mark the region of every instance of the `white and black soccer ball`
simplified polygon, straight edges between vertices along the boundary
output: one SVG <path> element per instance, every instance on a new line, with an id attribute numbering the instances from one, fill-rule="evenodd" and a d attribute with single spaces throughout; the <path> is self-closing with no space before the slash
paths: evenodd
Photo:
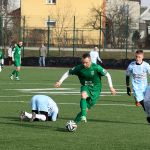
<path id="1" fill-rule="evenodd" d="M 71 132 L 75 131 L 77 129 L 77 125 L 73 120 L 69 120 L 66 124 L 66 126 L 65 126 L 68 131 Z"/>

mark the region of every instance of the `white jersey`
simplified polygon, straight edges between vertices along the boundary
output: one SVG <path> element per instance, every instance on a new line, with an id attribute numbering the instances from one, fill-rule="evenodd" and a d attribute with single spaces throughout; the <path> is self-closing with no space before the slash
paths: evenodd
<path id="1" fill-rule="evenodd" d="M 12 57 L 12 48 L 10 46 L 8 49 L 8 57 Z"/>
<path id="2" fill-rule="evenodd" d="M 93 50 L 93 51 L 90 52 L 90 55 L 92 63 L 98 64 L 97 63 L 97 58 L 101 63 L 102 61 L 99 56 L 98 52 Z"/>
<path id="3" fill-rule="evenodd" d="M 132 62 L 131 62 L 128 67 L 126 71 L 126 75 L 129 76 L 131 76 L 132 82 L 133 91 L 134 95 L 137 99 L 137 101 L 140 101 L 144 99 L 144 93 L 146 89 L 148 83 L 147 78 L 147 74 L 150 74 L 150 66 L 147 62 L 143 61 L 141 65 L 140 63 L 140 65 L 136 63 L 136 61 Z"/>

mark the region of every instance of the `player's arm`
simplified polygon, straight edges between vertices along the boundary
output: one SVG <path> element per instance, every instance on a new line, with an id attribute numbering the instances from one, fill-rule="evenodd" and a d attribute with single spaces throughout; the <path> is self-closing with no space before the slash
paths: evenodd
<path id="1" fill-rule="evenodd" d="M 130 97 L 131 96 L 131 92 L 130 83 L 130 76 L 131 72 L 130 74 L 131 70 L 130 72 L 131 68 L 130 70 L 130 64 L 126 72 L 126 81 L 127 93 Z"/>
<path id="2" fill-rule="evenodd" d="M 12 61 L 14 61 L 14 58 L 15 48 L 13 48 L 12 53 Z"/>
<path id="3" fill-rule="evenodd" d="M 102 63 L 101 57 L 100 59 L 98 52 L 97 55 L 98 53 L 97 57 L 98 61 L 100 61 Z"/>
<path id="4" fill-rule="evenodd" d="M 116 91 L 113 87 L 112 80 L 110 74 L 107 72 L 105 75 L 107 78 L 110 90 L 111 94 L 114 95 L 116 94 Z"/>
<path id="5" fill-rule="evenodd" d="M 69 71 L 67 71 L 67 72 L 63 74 L 63 75 L 60 79 L 60 80 L 55 83 L 55 87 L 60 87 L 64 80 L 68 78 L 69 74 Z"/>
<path id="6" fill-rule="evenodd" d="M 126 75 L 126 81 L 127 93 L 130 97 L 131 96 L 131 92 L 130 83 L 130 76 Z"/>

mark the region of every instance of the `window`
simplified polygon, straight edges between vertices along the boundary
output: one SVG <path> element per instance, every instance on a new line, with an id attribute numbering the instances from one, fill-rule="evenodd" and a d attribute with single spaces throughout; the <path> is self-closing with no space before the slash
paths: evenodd
<path id="1" fill-rule="evenodd" d="M 50 20 L 48 21 L 47 19 L 46 24 L 46 28 L 49 24 L 50 27 L 55 27 L 56 25 L 56 21 L 54 20 Z"/>
<path id="2" fill-rule="evenodd" d="M 56 0 L 46 0 L 46 4 L 56 4 Z"/>

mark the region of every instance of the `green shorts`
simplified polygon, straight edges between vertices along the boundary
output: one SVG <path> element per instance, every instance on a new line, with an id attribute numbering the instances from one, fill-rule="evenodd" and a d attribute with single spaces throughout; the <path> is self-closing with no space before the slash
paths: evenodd
<path id="1" fill-rule="evenodd" d="M 93 106 L 95 105 L 98 100 L 101 90 L 101 87 L 99 86 L 81 86 L 81 92 L 85 91 L 88 95 L 88 98 L 86 100 L 87 104 L 87 108 L 89 109 Z"/>
<path id="2" fill-rule="evenodd" d="M 15 59 L 14 64 L 16 67 L 20 67 L 21 65 L 20 60 L 16 60 Z"/>

